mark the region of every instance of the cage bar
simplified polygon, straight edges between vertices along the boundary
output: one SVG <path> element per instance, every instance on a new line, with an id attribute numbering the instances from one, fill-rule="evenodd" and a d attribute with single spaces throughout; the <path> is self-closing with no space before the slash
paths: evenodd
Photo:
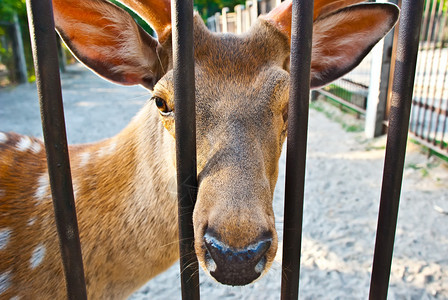
<path id="1" fill-rule="evenodd" d="M 195 99 L 194 55 L 193 48 L 193 0 L 173 0 L 172 5 L 172 21 L 173 63 L 174 87 L 175 117 L 176 151 L 177 173 L 178 205 L 179 235 L 180 263 L 180 269 L 182 293 L 182 300 L 200 299 L 199 286 L 198 263 L 194 248 L 194 233 L 192 221 L 193 211 L 196 200 L 197 192 L 196 136 Z"/>
<path id="2" fill-rule="evenodd" d="M 40 104 L 44 140 L 46 149 L 48 169 L 56 223 L 65 275 L 67 291 L 68 299 L 87 299 L 80 242 L 79 237 L 70 168 L 69 157 L 66 135 L 61 89 L 58 58 L 56 37 L 51 0 L 27 0 L 27 6 L 34 61 L 36 73 L 36 80 Z"/>
<path id="3" fill-rule="evenodd" d="M 297 299 L 298 295 L 300 271 L 300 261 L 304 192 L 307 138 L 308 122 L 310 70 L 314 1 L 306 1 L 294 0 L 292 6 L 291 49 L 290 63 L 291 67 L 291 79 L 290 96 L 288 110 L 288 128 L 286 174 L 285 193 L 283 253 L 282 270 L 281 299 Z"/>
<path id="4" fill-rule="evenodd" d="M 397 50 L 390 111 L 389 124 L 381 195 L 372 273 L 371 279 L 369 299 L 387 299 L 387 295 L 389 282 L 398 211 L 402 180 L 410 113 L 413 91 L 421 22 L 424 0 L 408 0 L 403 2 L 399 29 Z"/>

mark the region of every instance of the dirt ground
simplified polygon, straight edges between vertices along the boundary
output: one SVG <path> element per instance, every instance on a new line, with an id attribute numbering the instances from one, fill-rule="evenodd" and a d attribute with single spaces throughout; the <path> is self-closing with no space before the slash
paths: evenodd
<path id="1" fill-rule="evenodd" d="M 368 294 L 382 175 L 385 141 L 384 137 L 373 140 L 365 139 L 362 132 L 352 132 L 353 128 L 359 128 L 363 123 L 325 103 L 319 102 L 310 109 L 307 172 L 306 179 L 300 295 L 300 299 L 368 299 Z M 442 163 L 419 152 L 419 147 L 409 143 L 404 176 L 389 292 L 389 299 L 448 299 L 448 168 Z M 139 87 L 119 87 L 98 78 L 78 65 L 72 65 L 63 76 L 63 93 L 69 143 L 90 142 L 112 136 L 120 131 L 149 97 L 149 92 Z M 17 132 L 42 137 L 37 95 L 34 85 L 22 85 L 14 88 L 0 89 L 0 130 Z M 201 299 L 279 299 L 281 275 L 281 246 L 277 258 L 269 273 L 254 284 L 244 287 L 229 287 L 216 283 L 201 271 L 200 275 Z M 153 279 L 133 295 L 130 299 L 180 299 L 179 265 L 175 264 L 172 268 Z M 285 154 L 280 159 L 280 174 L 274 198 L 274 207 L 280 242 L 282 237 L 284 176 Z"/>

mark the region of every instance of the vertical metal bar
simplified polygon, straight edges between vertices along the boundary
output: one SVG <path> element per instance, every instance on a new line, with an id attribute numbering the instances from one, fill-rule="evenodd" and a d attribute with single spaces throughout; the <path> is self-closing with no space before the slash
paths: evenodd
<path id="1" fill-rule="evenodd" d="M 413 132 L 417 135 L 418 130 L 420 121 L 420 114 L 422 109 L 423 103 L 422 93 L 423 89 L 416 89 L 415 96 L 419 99 L 414 107 L 413 112 L 414 117 L 413 118 L 414 121 L 411 130 Z M 424 17 L 422 21 L 421 40 L 422 41 L 421 46 L 421 50 L 424 50 L 423 44 L 425 37 L 425 33 L 427 29 L 429 21 L 430 10 L 429 9 L 431 0 L 427 0 L 425 5 L 424 12 Z M 418 60 L 418 64 L 417 69 L 421 74 L 417 77 L 418 81 L 421 76 L 421 85 L 423 85 L 425 78 L 425 70 L 425 65 L 422 58 Z"/>
<path id="2" fill-rule="evenodd" d="M 432 140 L 433 145 L 437 147 L 437 135 L 439 124 L 439 120 L 441 116 L 442 108 L 442 100 L 443 90 L 445 87 L 445 81 L 441 86 L 441 95 L 438 102 L 436 107 L 435 101 L 437 96 L 438 86 L 437 87 L 438 79 L 438 72 L 436 71 L 434 76 L 436 85 L 433 90 L 432 97 L 432 110 L 436 117 L 434 129 L 434 136 Z M 438 20 L 435 31 L 437 32 L 436 40 L 435 45 L 435 49 L 439 46 L 438 57 L 437 61 L 440 65 L 442 59 L 443 45 L 443 32 L 445 24 L 446 11 L 444 15 L 443 9 L 445 4 L 445 0 L 439 3 L 439 7 L 437 15 Z M 430 134 L 432 127 L 432 120 L 433 114 L 431 114 L 428 131 L 428 142 L 431 142 L 430 138 Z M 434 66 L 434 59 L 433 57 L 431 73 L 434 69 L 437 70 L 437 66 Z M 429 95 L 430 86 L 428 86 L 427 91 Z M 443 140 L 441 140 L 441 145 L 443 145 Z"/>
<path id="3" fill-rule="evenodd" d="M 425 24 L 427 27 L 423 33 L 424 37 L 426 33 L 426 46 L 423 42 L 422 49 L 426 53 L 423 65 L 422 82 L 422 86 L 420 89 L 420 99 L 419 112 L 421 109 L 422 118 L 421 122 L 417 122 L 418 127 L 415 132 L 417 136 L 422 137 L 420 138 L 425 139 L 424 132 L 425 127 L 428 108 L 428 99 L 425 94 L 425 86 L 429 86 L 431 83 L 431 75 L 428 71 L 431 41 L 433 37 L 433 28 L 437 3 L 437 0 L 433 0 L 430 14 L 428 24 Z M 430 0 L 426 1 L 430 3 Z"/>
<path id="4" fill-rule="evenodd" d="M 51 0 L 27 0 L 27 6 L 34 60 L 35 64 L 37 85 L 40 102 L 43 131 L 46 148 L 48 168 L 56 222 L 65 274 L 68 299 L 87 299 L 84 276 L 82 259 L 71 177 L 62 100 L 57 49 L 52 6 Z"/>
<path id="5" fill-rule="evenodd" d="M 172 4 L 172 22 L 173 60 L 175 115 L 176 152 L 177 170 L 178 205 L 180 261 L 181 282 L 182 290 L 182 299 L 199 299 L 199 285 L 198 264 L 194 248 L 194 234 L 192 220 L 193 211 L 196 200 L 197 190 L 196 141 L 195 94 L 193 26 L 193 0 L 174 0 Z"/>
<path id="6" fill-rule="evenodd" d="M 304 191 L 306 156 L 308 122 L 309 102 L 310 64 L 311 56 L 313 13 L 314 1 L 304 1 L 294 0 L 292 6 L 291 51 L 290 63 L 291 67 L 291 83 L 288 116 L 287 160 L 286 167 L 284 222 L 284 230 L 281 294 L 281 299 L 297 299 L 299 286 L 301 245 Z"/>
<path id="7" fill-rule="evenodd" d="M 446 98 L 444 96 L 444 91 L 442 91 L 441 100 L 444 99 L 446 99 L 445 103 L 445 109 L 444 107 L 445 114 L 443 123 L 442 128 L 442 134 L 440 138 L 441 140 L 441 147 L 442 151 L 445 147 L 443 140 L 444 142 L 445 133 L 448 133 L 447 127 L 448 119 L 448 93 Z M 445 73 L 443 81 L 442 88 L 446 86 L 446 84 L 448 81 L 448 70 L 446 70 Z M 442 104 L 440 104 L 441 109 L 442 108 Z M 448 153 L 448 146 L 447 148 L 447 155 Z"/>
<path id="8" fill-rule="evenodd" d="M 436 12 L 437 0 L 433 0 L 432 3 L 431 13 L 427 35 L 425 55 L 424 72 L 424 76 L 425 74 L 424 80 L 427 79 L 427 82 L 424 81 L 421 90 L 422 98 L 421 96 L 421 101 L 423 113 L 423 119 L 421 123 L 419 136 L 423 139 L 429 140 L 428 136 L 425 137 L 425 127 L 427 123 L 427 119 L 428 111 L 431 116 L 431 109 L 428 102 L 429 102 L 428 91 L 425 94 L 425 87 L 429 87 L 431 85 L 432 73 L 432 68 L 429 57 L 431 57 L 432 61 L 434 57 L 433 53 L 430 53 L 432 48 L 431 44 L 434 37 L 434 24 Z M 429 65 L 429 71 L 427 70 Z"/>
<path id="9" fill-rule="evenodd" d="M 437 66 L 434 64 L 436 55 L 437 46 L 441 39 L 443 32 L 439 31 L 440 26 L 440 22 L 434 20 L 435 24 L 434 28 L 431 29 L 434 33 L 429 43 L 431 44 L 434 39 L 434 45 L 430 47 L 428 45 L 428 51 L 427 55 L 429 55 L 429 48 L 432 48 L 430 72 L 429 75 L 429 81 L 426 87 L 426 93 L 427 103 L 430 102 L 427 108 L 429 111 L 429 121 L 427 127 L 427 131 L 426 140 L 431 143 L 431 133 L 433 120 L 433 116 L 436 112 L 435 102 L 436 98 L 437 82 Z M 440 15 L 444 6 L 441 2 L 433 19 L 437 19 Z M 431 82 L 435 82 L 435 85 L 433 89 L 433 95 L 434 96 L 430 97 L 431 86 Z M 436 139 L 437 128 L 435 128 L 435 132 L 434 134 L 433 141 L 437 140 Z M 440 61 L 442 50 L 440 46 L 439 56 L 438 56 L 440 64 Z M 437 2 L 432 5 L 437 6 Z"/>
<path id="10" fill-rule="evenodd" d="M 379 212 L 377 231 L 369 297 L 373 300 L 386 299 L 389 281 L 398 211 L 406 147 L 407 136 L 415 73 L 422 13 L 424 0 L 409 0 L 403 1 L 396 60 L 391 102 L 388 134 Z"/>

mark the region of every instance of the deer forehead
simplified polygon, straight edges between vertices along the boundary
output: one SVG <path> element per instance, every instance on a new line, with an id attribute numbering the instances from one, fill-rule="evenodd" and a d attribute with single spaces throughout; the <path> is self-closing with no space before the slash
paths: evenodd
<path id="1" fill-rule="evenodd" d="M 290 47 L 287 38 L 269 23 L 261 19 L 247 33 L 240 35 L 229 33 L 213 33 L 208 30 L 199 15 L 195 15 L 194 24 L 194 40 L 196 103 L 200 114 L 202 105 L 206 109 L 202 112 L 210 111 L 212 104 L 226 105 L 233 100 L 242 104 L 251 100 L 258 100 L 250 105 L 254 108 L 263 99 L 268 99 L 276 91 L 275 87 L 289 82 L 289 75 L 286 69 L 289 59 Z M 165 99 L 173 110 L 174 109 L 173 96 L 173 75 L 171 70 L 164 75 L 156 85 L 154 89 L 154 94 Z M 224 111 L 229 111 L 229 107 L 224 107 Z M 215 105 L 214 109 L 219 108 Z"/>
<path id="2" fill-rule="evenodd" d="M 285 61 L 289 61 L 290 46 L 286 37 L 270 24 L 264 20 L 260 19 L 253 25 L 249 31 L 243 34 L 223 33 L 213 33 L 208 30 L 199 16 L 196 16 L 194 26 L 194 50 L 196 63 L 201 65 L 207 72 L 213 74 L 218 73 L 228 77 L 234 74 L 243 75 L 240 79 L 249 78 L 251 74 L 258 73 L 260 69 L 268 65 L 275 65 L 284 66 Z"/>

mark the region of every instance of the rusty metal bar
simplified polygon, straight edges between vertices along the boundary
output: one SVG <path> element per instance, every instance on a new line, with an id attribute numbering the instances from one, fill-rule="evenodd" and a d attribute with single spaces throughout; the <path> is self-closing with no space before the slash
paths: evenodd
<path id="1" fill-rule="evenodd" d="M 425 39 L 424 34 L 427 30 L 430 19 L 430 12 L 429 8 L 430 6 L 431 0 L 427 0 L 425 4 L 424 13 L 424 17 L 422 21 L 421 35 L 421 39 L 422 43 L 420 45 L 423 50 L 423 43 Z M 416 133 L 418 130 L 420 122 L 421 107 L 416 107 L 413 111 L 413 116 L 414 114 L 411 130 Z M 419 59 L 417 63 L 417 69 L 422 75 L 422 82 L 426 81 L 425 80 L 425 76 L 424 69 L 426 65 L 423 61 L 423 59 Z M 415 91 L 415 97 L 419 103 L 421 101 L 423 106 L 423 100 L 422 89 L 418 91 Z"/>
<path id="2" fill-rule="evenodd" d="M 423 49 L 427 48 L 426 49 L 426 54 L 423 69 L 423 86 L 420 93 L 421 94 L 420 101 L 426 105 L 428 103 L 428 99 L 429 98 L 425 97 L 424 88 L 425 86 L 429 86 L 431 83 L 431 74 L 426 72 L 428 64 L 430 63 L 429 60 L 431 46 L 431 42 L 433 38 L 433 33 L 434 33 L 433 29 L 435 18 L 437 2 L 433 0 L 430 15 L 429 24 L 427 28 L 428 32 L 422 32 L 423 36 L 427 33 L 426 40 L 426 48 L 423 43 Z M 428 138 L 424 136 L 424 132 L 427 114 L 427 110 L 422 109 L 422 120 L 419 124 L 420 128 L 416 130 L 416 133 L 424 139 Z M 430 2 L 429 0 L 426 2 Z"/>
<path id="3" fill-rule="evenodd" d="M 426 87 L 426 91 L 425 95 L 427 99 L 427 103 L 431 102 L 430 106 L 431 108 L 429 111 L 429 122 L 427 128 L 426 142 L 431 142 L 431 132 L 433 120 L 433 113 L 436 108 L 436 95 L 437 85 L 433 89 L 433 96 L 430 98 L 429 96 L 431 88 L 431 82 L 437 82 L 437 67 L 435 64 L 435 60 L 438 43 L 442 41 L 443 33 L 440 29 L 444 30 L 442 25 L 441 27 L 440 21 L 433 20 L 433 29 L 434 34 L 429 42 L 427 55 L 429 55 L 429 48 L 432 48 L 431 66 L 430 69 L 429 79 L 428 83 Z M 443 11 L 444 4 L 442 1 L 437 9 L 436 15 L 432 17 L 437 20 Z M 440 45 L 438 60 L 439 58 L 439 63 L 442 56 L 442 48 Z M 433 139 L 434 143 L 436 141 L 437 127 L 434 127 L 435 133 Z M 432 42 L 434 39 L 434 46 L 429 46 Z M 438 3 L 433 3 L 434 8 Z"/>
<path id="4" fill-rule="evenodd" d="M 51 0 L 27 0 L 27 5 L 33 53 L 36 72 L 36 80 L 40 102 L 42 123 L 47 156 L 47 161 L 55 216 L 66 281 L 68 299 L 87 299 L 78 229 L 72 185 L 62 99 L 56 38 Z"/>
<path id="5" fill-rule="evenodd" d="M 291 53 L 290 63 L 291 67 L 291 81 L 288 115 L 288 128 L 286 174 L 285 193 L 283 253 L 282 270 L 281 296 L 282 300 L 298 298 L 299 283 L 302 228 L 306 156 L 309 104 L 310 63 L 311 55 L 313 16 L 314 1 L 305 1 L 293 0 L 292 8 Z"/>
<path id="6" fill-rule="evenodd" d="M 441 149 L 443 150 L 445 147 L 444 143 L 443 143 L 445 135 L 448 131 L 447 129 L 448 117 L 448 93 L 447 95 L 445 105 L 445 110 L 444 121 L 442 121 L 442 134 L 440 138 L 441 140 Z M 446 70 L 444 76 L 442 87 L 446 86 L 446 84 L 448 81 L 448 70 Z M 444 97 L 444 93 L 442 92 L 441 101 Z M 448 155 L 448 146 L 446 150 L 446 151 Z M 440 106 L 441 108 L 441 104 L 440 102 Z M 437 125 L 436 128 L 438 127 Z"/>
<path id="7" fill-rule="evenodd" d="M 374 255 L 369 298 L 373 300 L 386 299 L 388 290 L 398 211 L 402 180 L 410 113 L 413 91 L 420 30 L 424 0 L 404 0 L 402 6 L 402 11 L 398 37 L 398 42 L 392 93 L 387 142 L 381 195 Z"/>
<path id="8" fill-rule="evenodd" d="M 197 192 L 196 138 L 195 97 L 193 26 L 193 0 L 174 0 L 172 4 L 172 26 L 174 90 L 175 114 L 176 153 L 177 169 L 178 207 L 180 263 L 182 299 L 187 300 L 200 299 L 199 286 L 198 263 L 194 248 L 194 233 L 192 221 L 193 211 L 196 200 Z"/>

